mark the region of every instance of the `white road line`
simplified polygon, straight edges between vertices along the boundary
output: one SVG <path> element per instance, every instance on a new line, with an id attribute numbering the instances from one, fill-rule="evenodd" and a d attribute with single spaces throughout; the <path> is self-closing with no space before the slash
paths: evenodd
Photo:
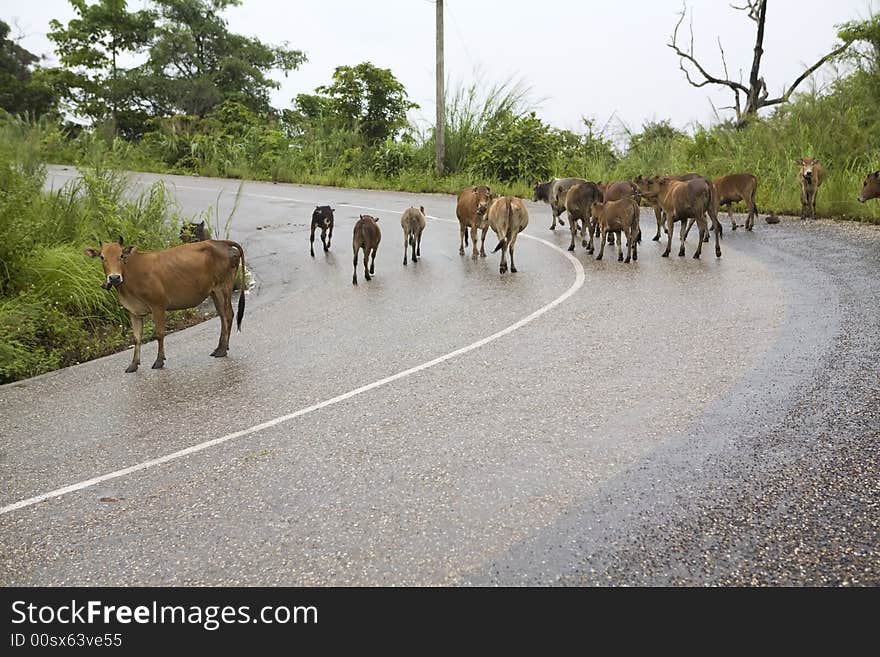
<path id="1" fill-rule="evenodd" d="M 424 363 L 357 388 L 340 395 L 316 404 L 236 432 L 230 433 L 157 458 L 69 485 L 4 506 L 0 510 L 2 515 L 71 493 L 191 455 L 242 437 L 270 428 L 341 402 L 425 370 L 479 348 L 502 337 L 510 334 L 548 312 L 575 294 L 585 283 L 585 272 L 581 262 L 568 252 L 543 239 L 522 233 L 522 237 L 537 241 L 560 253 L 570 261 L 576 273 L 576 279 L 563 294 L 544 306 L 505 328 L 475 342 Z M 385 209 L 349 204 L 339 205 L 382 212 L 400 212 Z M 255 197 L 305 202 L 284 197 L 248 194 Z M 459 221 L 430 216 L 431 219 L 457 224 Z"/>

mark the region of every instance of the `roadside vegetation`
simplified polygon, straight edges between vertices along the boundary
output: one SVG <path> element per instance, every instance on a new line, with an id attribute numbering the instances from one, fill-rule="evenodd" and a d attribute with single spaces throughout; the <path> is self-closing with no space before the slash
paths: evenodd
<path id="1" fill-rule="evenodd" d="M 471 183 L 489 184 L 497 191 L 531 198 L 533 183 L 556 175 L 607 181 L 642 175 L 695 171 L 712 176 L 748 170 L 759 178 L 758 210 L 797 214 L 800 208 L 796 158 L 819 157 L 828 172 L 818 200 L 819 215 L 880 222 L 880 204 L 855 202 L 865 174 L 880 167 L 880 18 L 839 25 L 839 37 L 850 46 L 832 59 L 838 77 L 825 88 L 804 89 L 766 115 L 742 117 L 682 131 L 663 120 L 613 138 L 588 118 L 577 131 L 558 130 L 542 121 L 526 85 L 482 80 L 453 88 L 448 97 L 445 176 L 436 175 L 433 133 L 407 120 L 416 107 L 392 72 L 367 62 L 339 66 L 328 82 L 279 110 L 269 104 L 273 71 L 291 72 L 306 61 L 307 54 L 287 46 L 266 44 L 231 32 L 221 14 L 237 0 L 152 0 L 134 12 L 121 0 L 70 0 L 78 16 L 67 24 L 52 21 L 49 33 L 62 64 L 55 68 L 40 66 L 40 58 L 19 46 L 0 16 L 0 234 L 0 382 L 12 381 L 112 351 L 128 340 L 129 324 L 114 295 L 98 288 L 96 263 L 82 256 L 82 248 L 118 235 L 147 249 L 176 244 L 181 219 L 160 183 L 138 195 L 127 193 L 120 169 L 421 192 L 455 193 Z M 77 184 L 48 192 L 43 191 L 46 162 L 78 165 L 84 174 Z M 133 57 L 141 63 L 126 69 L 116 63 Z"/>

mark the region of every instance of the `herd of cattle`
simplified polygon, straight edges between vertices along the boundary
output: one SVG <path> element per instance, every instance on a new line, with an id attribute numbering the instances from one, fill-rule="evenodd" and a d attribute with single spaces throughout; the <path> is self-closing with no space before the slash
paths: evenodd
<path id="1" fill-rule="evenodd" d="M 573 177 L 536 183 L 532 200 L 548 202 L 552 212 L 551 230 L 564 223 L 560 215 L 567 212 L 571 235 L 570 251 L 574 251 L 578 232 L 588 253 L 595 253 L 594 236 L 600 240 L 597 259 L 602 260 L 605 244 L 617 244 L 619 262 L 637 261 L 641 232 L 639 224 L 639 204 L 643 200 L 654 209 L 658 229 L 652 239 L 658 242 L 664 229 L 668 238 L 663 257 L 669 257 L 675 222 L 681 223 L 679 256 L 685 256 L 685 241 L 692 225 L 697 224 L 700 237 L 694 258 L 700 257 L 703 242 L 709 242 L 709 221 L 715 237 L 715 254 L 721 256 L 722 227 L 717 218 L 719 208 L 726 206 L 733 231 L 738 227 L 731 210 L 732 203 L 743 202 L 747 209 L 746 230 L 752 230 L 758 213 L 756 204 L 757 178 L 746 172 L 710 179 L 698 174 L 644 177 L 609 183 L 596 183 Z M 204 222 L 187 224 L 181 232 L 183 244 L 156 252 L 140 252 L 135 245 L 125 245 L 123 238 L 84 250 L 87 256 L 101 259 L 105 276 L 102 288 L 118 290 L 120 303 L 129 313 L 135 341 L 133 359 L 126 372 L 135 372 L 139 367 L 144 316 L 152 314 L 159 350 L 153 369 L 164 367 L 165 312 L 196 307 L 210 296 L 222 321 L 218 346 L 210 355 L 219 358 L 227 354 L 233 318 L 240 331 L 245 305 L 245 258 L 242 246 L 231 240 L 211 240 Z M 495 195 L 487 185 L 467 187 L 458 195 L 456 212 L 460 227 L 460 255 L 464 255 L 470 237 L 473 258 L 485 257 L 485 239 L 490 226 L 500 240 L 493 252 L 501 251 L 500 272 L 517 270 L 514 261 L 516 239 L 529 223 L 528 211 L 522 198 Z M 370 281 L 381 236 L 377 217 L 361 214 L 353 230 L 353 282 L 356 286 L 359 254 L 363 250 L 364 277 Z M 815 219 L 817 193 L 826 175 L 820 162 L 813 158 L 798 159 L 802 220 Z M 404 266 L 409 249 L 412 261 L 417 263 L 426 222 L 424 207 L 405 209 L 400 221 L 404 236 Z M 330 251 L 335 214 L 331 206 L 317 206 L 313 213 L 310 232 L 310 252 L 313 257 L 315 233 L 319 228 L 324 251 Z M 880 197 L 880 170 L 866 176 L 858 202 Z M 239 266 L 241 271 L 237 314 L 233 313 L 232 297 Z M 627 255 L 623 257 L 622 238 L 627 240 Z"/>

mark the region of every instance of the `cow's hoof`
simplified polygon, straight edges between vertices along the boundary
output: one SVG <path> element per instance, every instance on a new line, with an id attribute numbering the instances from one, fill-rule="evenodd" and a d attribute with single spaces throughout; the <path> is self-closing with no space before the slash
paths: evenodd
<path id="1" fill-rule="evenodd" d="M 463 248 L 460 248 L 459 252 L 460 256 L 464 256 L 465 254 L 465 252 Z"/>
<path id="2" fill-rule="evenodd" d="M 514 267 L 512 265 L 510 269 L 511 273 L 517 273 L 518 270 Z"/>
<path id="3" fill-rule="evenodd" d="M 681 249 L 678 254 L 679 257 L 684 257 L 685 255 L 685 250 L 683 249 Z"/>
<path id="4" fill-rule="evenodd" d="M 131 373 L 136 372 L 138 368 L 138 364 L 136 363 L 132 363 L 126 368 L 125 372 L 127 373 Z"/>
<path id="5" fill-rule="evenodd" d="M 315 257 L 314 255 L 314 251 L 311 251 L 310 253 L 311 257 Z"/>
<path id="6" fill-rule="evenodd" d="M 325 253 L 328 252 L 329 252 L 329 247 L 324 247 L 324 249 L 323 249 Z"/>
<path id="7" fill-rule="evenodd" d="M 556 226 L 555 224 L 554 224 L 550 226 L 550 230 L 555 230 Z"/>
<path id="8" fill-rule="evenodd" d="M 692 259 L 698 259 L 700 258 L 700 254 L 699 253 L 695 253 L 692 257 L 694 258 Z"/>
<path id="9" fill-rule="evenodd" d="M 568 251 L 572 252 L 573 251 L 575 250 L 575 246 L 573 244 L 568 247 Z"/>
<path id="10" fill-rule="evenodd" d="M 735 231 L 738 227 L 738 225 L 732 225 L 731 230 Z"/>
<path id="11" fill-rule="evenodd" d="M 481 251 L 480 256 L 481 257 L 485 258 L 486 256 L 486 255 L 485 251 Z"/>
<path id="12" fill-rule="evenodd" d="M 370 281 L 372 277 L 368 274 L 365 274 L 365 279 L 368 281 Z"/>
<path id="13" fill-rule="evenodd" d="M 639 259 L 638 258 L 637 254 L 634 254 L 632 258 L 633 262 L 635 262 Z"/>
<path id="14" fill-rule="evenodd" d="M 588 246 L 588 242 L 586 240 L 582 240 L 582 247 L 586 248 Z"/>
<path id="15" fill-rule="evenodd" d="M 406 266 L 407 266 L 407 261 L 405 258 L 403 261 L 403 265 Z"/>
<path id="16" fill-rule="evenodd" d="M 355 285 L 359 284 L 357 283 L 357 279 L 355 278 L 352 279 L 352 284 Z"/>
<path id="17" fill-rule="evenodd" d="M 721 252 L 720 248 L 718 249 L 716 249 L 716 257 L 720 258 L 721 256 Z"/>
<path id="18" fill-rule="evenodd" d="M 659 233 L 653 237 L 652 240 L 653 241 L 659 241 L 660 237 Z"/>
<path id="19" fill-rule="evenodd" d="M 162 369 L 164 365 L 164 360 L 157 359 L 152 365 L 152 369 Z"/>
<path id="20" fill-rule="evenodd" d="M 596 256 L 596 260 L 602 260 L 603 256 L 604 255 L 600 254 Z"/>
<path id="21" fill-rule="evenodd" d="M 625 264 L 629 264 L 631 261 L 632 260 L 628 257 L 623 260 Z"/>
<path id="22" fill-rule="evenodd" d="M 419 262 L 418 261 L 418 258 L 415 256 L 412 257 L 412 262 L 415 263 Z"/>
<path id="23" fill-rule="evenodd" d="M 661 254 L 661 257 L 669 257 L 669 253 L 670 253 L 668 250 Z"/>
<path id="24" fill-rule="evenodd" d="M 624 258 L 621 253 L 621 255 L 618 256 L 618 261 L 621 262 L 625 259 Z"/>

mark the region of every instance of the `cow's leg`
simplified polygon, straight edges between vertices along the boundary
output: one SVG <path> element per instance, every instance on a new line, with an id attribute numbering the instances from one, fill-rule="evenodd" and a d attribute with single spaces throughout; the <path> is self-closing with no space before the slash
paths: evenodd
<path id="1" fill-rule="evenodd" d="M 419 230 L 416 242 L 416 256 L 421 257 L 420 249 L 420 245 L 422 233 L 423 232 Z"/>
<path id="2" fill-rule="evenodd" d="M 692 226 L 697 221 L 693 217 L 685 221 L 683 219 L 681 223 L 680 236 L 681 242 L 680 244 L 679 257 L 683 257 L 685 254 L 685 245 L 687 237 Z M 698 241 L 702 244 L 702 232 L 699 237 Z"/>
<path id="3" fill-rule="evenodd" d="M 598 255 L 596 257 L 597 260 L 602 260 L 604 254 L 604 250 L 606 241 L 607 230 L 603 225 L 601 234 L 599 237 L 600 250 Z"/>
<path id="4" fill-rule="evenodd" d="M 210 355 L 214 357 L 223 357 L 227 354 L 232 325 L 234 316 L 232 302 L 232 293 L 231 288 L 227 289 L 211 291 L 211 296 L 217 312 L 221 320 L 221 332 L 217 347 Z"/>
<path id="5" fill-rule="evenodd" d="M 136 371 L 140 363 L 140 357 L 142 340 L 143 324 L 143 316 L 137 316 L 133 313 L 129 313 L 130 322 L 132 327 L 135 343 L 132 361 L 126 370 L 127 373 L 131 373 Z"/>
<path id="6" fill-rule="evenodd" d="M 637 253 L 638 245 L 638 240 L 637 236 L 632 245 L 632 258 L 633 262 L 638 261 L 638 251 Z M 636 231 L 640 230 L 640 227 L 635 228 L 632 233 L 636 233 Z"/>
<path id="7" fill-rule="evenodd" d="M 705 234 L 708 238 L 708 226 L 707 221 L 705 215 L 701 214 L 699 218 L 696 220 L 701 238 L 698 242 L 697 249 L 693 256 L 694 259 L 698 259 L 700 258 L 703 242 L 702 236 Z"/>
<path id="8" fill-rule="evenodd" d="M 519 233 L 515 233 L 512 238 L 508 246 L 509 253 L 510 257 L 510 269 L 511 273 L 517 273 L 517 269 L 514 262 L 514 250 L 515 244 Z"/>
<path id="9" fill-rule="evenodd" d="M 321 239 L 324 251 L 327 252 L 329 249 L 329 243 L 326 239 L 327 233 L 327 228 L 322 226 L 321 235 Z"/>
<path id="10" fill-rule="evenodd" d="M 314 250 L 313 245 L 315 237 L 315 228 L 316 228 L 315 224 L 311 224 L 310 235 L 310 253 L 313 258 L 314 256 Z"/>
<path id="11" fill-rule="evenodd" d="M 480 254 L 481 257 L 486 257 L 485 246 L 485 242 L 486 236 L 489 228 L 488 221 L 482 229 L 481 235 Z"/>
<path id="12" fill-rule="evenodd" d="M 733 215 L 732 208 L 732 204 L 727 204 L 728 215 L 730 219 L 731 223 L 731 229 L 735 231 L 738 227 L 738 226 Z"/>
<path id="13" fill-rule="evenodd" d="M 504 274 L 508 269 L 507 256 L 507 252 L 509 245 L 504 245 L 501 249 L 501 260 L 500 264 L 499 269 L 500 274 Z"/>
<path id="14" fill-rule="evenodd" d="M 377 246 L 374 246 L 372 250 L 370 268 L 370 274 L 374 274 L 374 269 L 375 259 L 377 251 Z"/>
<path id="15" fill-rule="evenodd" d="M 357 286 L 357 276 L 358 256 L 359 248 L 354 246 L 353 271 L 352 283 Z"/>
<path id="16" fill-rule="evenodd" d="M 477 244 L 478 240 L 478 227 L 475 223 L 471 228 L 472 254 L 472 259 L 477 260 L 480 254 Z"/>
<path id="17" fill-rule="evenodd" d="M 156 335 L 158 343 L 158 350 L 157 357 L 152 366 L 153 369 L 159 369 L 163 368 L 165 359 L 164 342 L 166 332 L 165 321 L 166 312 L 164 308 L 157 307 L 152 309 L 152 315 Z"/>
<path id="18" fill-rule="evenodd" d="M 407 264 L 407 250 L 409 245 L 408 238 L 409 240 L 408 232 L 404 230 L 404 237 L 403 260 L 403 265 L 406 266 Z M 415 263 L 415 255 L 413 252 L 413 260 Z"/>
<path id="19" fill-rule="evenodd" d="M 461 257 L 465 254 L 465 248 L 467 231 L 467 227 L 460 223 L 460 244 L 459 253 Z"/>
<path id="20" fill-rule="evenodd" d="M 578 230 L 577 221 L 570 219 L 569 224 L 570 225 L 571 239 L 570 245 L 568 248 L 569 251 L 575 251 L 575 241 L 577 234 Z"/>
<path id="21" fill-rule="evenodd" d="M 662 221 L 663 218 L 661 208 L 655 205 L 653 209 L 654 209 L 655 217 L 657 225 L 657 230 L 655 236 L 651 239 L 654 241 L 659 241 L 661 233 Z"/>
<path id="22" fill-rule="evenodd" d="M 624 259 L 622 251 L 622 235 L 620 230 L 613 232 L 616 238 L 616 242 L 618 247 L 618 262 L 622 262 Z"/>
<path id="23" fill-rule="evenodd" d="M 662 255 L 662 257 L 669 257 L 671 250 L 671 245 L 673 237 L 674 225 L 674 215 L 667 213 L 666 218 L 667 244 L 666 250 Z M 682 225 L 683 230 L 684 225 Z"/>
<path id="24" fill-rule="evenodd" d="M 410 232 L 410 238 L 412 241 L 411 247 L 412 253 L 411 258 L 414 263 L 418 261 L 417 246 L 417 240 L 415 231 Z"/>
<path id="25" fill-rule="evenodd" d="M 812 195 L 811 210 L 811 219 L 814 220 L 816 219 L 816 201 L 818 193 L 818 189 L 816 189 Z"/>
<path id="26" fill-rule="evenodd" d="M 550 230 L 555 230 L 557 222 L 557 212 L 551 203 L 552 222 L 550 228 Z M 560 220 L 560 224 L 562 223 Z"/>
<path id="27" fill-rule="evenodd" d="M 325 251 L 329 251 L 329 250 L 331 246 L 333 231 L 333 223 L 331 223 L 329 229 L 328 237 L 325 249 Z"/>

